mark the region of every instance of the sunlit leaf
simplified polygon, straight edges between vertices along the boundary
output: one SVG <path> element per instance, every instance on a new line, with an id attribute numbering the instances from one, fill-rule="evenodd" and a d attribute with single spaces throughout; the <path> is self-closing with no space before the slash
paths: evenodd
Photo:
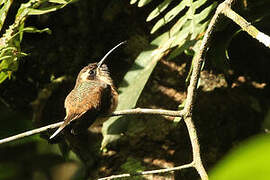
<path id="1" fill-rule="evenodd" d="M 0 58 L 0 61 L 13 57 L 9 55 L 5 56 L 1 56 Z M 1 64 L 0 66 L 0 71 L 1 69 Z"/>
<path id="2" fill-rule="evenodd" d="M 189 41 L 190 37 L 189 35 L 184 41 L 181 42 L 183 43 L 179 43 L 178 47 L 171 52 L 168 58 L 168 60 L 170 60 L 183 53 L 183 51 L 192 46 L 198 41 L 194 40 L 190 40 Z"/>
<path id="3" fill-rule="evenodd" d="M 208 16 L 217 5 L 217 2 L 213 2 L 212 4 L 203 10 L 198 14 L 195 15 L 194 20 L 196 24 L 197 24 L 206 19 Z"/>
<path id="4" fill-rule="evenodd" d="M 5 72 L 1 71 L 0 74 L 0 83 L 2 83 L 6 78 L 7 80 L 8 75 L 7 72 Z"/>
<path id="5" fill-rule="evenodd" d="M 130 3 L 130 4 L 134 4 L 138 1 L 136 0 L 131 0 Z"/>
<path id="6" fill-rule="evenodd" d="M 1 8 L 0 11 L 0 30 L 1 30 L 7 15 L 7 13 L 13 1 L 14 0 L 5 0 L 4 2 L 4 0 L 1 2 L 1 5 L 4 4 Z"/>
<path id="7" fill-rule="evenodd" d="M 141 7 L 151 2 L 153 0 L 140 0 L 138 4 L 138 7 Z"/>
<path id="8" fill-rule="evenodd" d="M 190 0 L 182 0 L 178 5 L 171 10 L 155 24 L 151 31 L 151 33 L 153 33 L 159 29 L 161 27 L 169 22 L 177 15 L 187 6 L 190 4 Z"/>
<path id="9" fill-rule="evenodd" d="M 57 10 L 64 7 L 66 4 L 64 5 L 57 5 L 44 8 L 38 9 L 31 8 L 27 9 L 29 10 L 28 14 L 31 15 L 40 15 L 45 14 L 56 11 Z"/>
<path id="10" fill-rule="evenodd" d="M 175 36 L 176 37 L 175 40 L 172 45 L 174 47 L 181 43 L 185 42 L 184 41 L 188 36 L 188 35 L 192 33 L 191 30 L 191 26 L 192 26 L 191 22 L 193 21 L 190 20 L 186 23 L 185 24 L 182 30 L 178 32 Z"/>
<path id="11" fill-rule="evenodd" d="M 174 35 L 179 32 L 188 19 L 188 17 L 186 14 L 180 18 L 173 26 L 170 31 L 171 34 Z"/>
<path id="12" fill-rule="evenodd" d="M 207 0 L 198 0 L 194 2 L 193 1 L 192 5 L 195 10 L 197 9 L 207 2 Z"/>
<path id="13" fill-rule="evenodd" d="M 240 145 L 230 153 L 214 167 L 210 173 L 210 180 L 245 180 L 250 179 L 263 180 L 270 179 L 270 158 L 269 154 L 270 150 L 270 139 L 269 135 L 262 135 L 253 138 Z"/>
<path id="14" fill-rule="evenodd" d="M 49 34 L 51 34 L 51 30 L 48 28 L 40 29 L 42 30 L 35 28 L 37 27 L 27 27 L 23 29 L 24 32 L 33 33 L 41 33 L 45 32 Z"/>
<path id="15" fill-rule="evenodd" d="M 54 3 L 63 4 L 67 4 L 67 1 L 63 0 L 49 0 L 49 2 Z"/>
<path id="16" fill-rule="evenodd" d="M 49 0 L 43 1 L 29 0 L 28 2 L 22 3 L 17 13 L 15 18 L 15 22 L 11 25 L 9 27 L 1 38 L 0 41 L 0 51 L 1 49 L 0 57 L 1 61 L 0 68 L 1 72 L 0 77 L 0 83 L 4 81 L 7 77 L 11 77 L 12 73 L 18 69 L 18 60 L 21 56 L 25 56 L 26 54 L 20 51 L 20 44 L 22 40 L 24 32 L 33 33 L 39 33 L 46 32 L 50 34 L 52 32 L 47 28 L 41 30 L 34 27 L 24 27 L 24 23 L 26 19 L 29 15 L 40 15 L 55 11 L 64 7 L 68 4 L 77 1 L 75 0 Z M 1 0 L 0 4 L 4 4 L 0 10 L 0 29 L 1 29 L 5 19 L 8 10 L 10 6 L 13 1 L 11 0 L 6 0 L 5 2 Z M 40 6 L 44 3 L 47 6 Z M 15 48 L 12 50 L 7 50 L 10 48 Z"/>
<path id="17" fill-rule="evenodd" d="M 149 15 L 146 20 L 146 21 L 150 21 L 156 17 L 162 12 L 166 9 L 171 2 L 173 0 L 165 0 L 165 1 L 158 5 Z"/>

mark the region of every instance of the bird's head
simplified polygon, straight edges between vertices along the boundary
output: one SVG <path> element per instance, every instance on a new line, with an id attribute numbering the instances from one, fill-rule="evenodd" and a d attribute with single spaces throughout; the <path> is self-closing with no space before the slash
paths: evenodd
<path id="1" fill-rule="evenodd" d="M 77 78 L 76 82 L 76 86 L 81 83 L 85 82 L 89 82 L 89 83 L 93 82 L 100 83 L 104 83 L 109 85 L 113 85 L 112 82 L 107 65 L 105 64 L 104 63 L 105 60 L 110 53 L 118 47 L 123 44 L 127 42 L 125 41 L 120 43 L 113 48 L 97 63 L 91 63 L 83 68 L 80 72 Z"/>

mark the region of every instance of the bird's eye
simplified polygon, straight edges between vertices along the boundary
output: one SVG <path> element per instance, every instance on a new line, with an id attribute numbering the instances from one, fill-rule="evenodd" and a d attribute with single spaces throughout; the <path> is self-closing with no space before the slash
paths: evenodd
<path id="1" fill-rule="evenodd" d="M 95 70 L 90 70 L 89 73 L 89 75 L 93 77 L 94 75 L 95 77 Z"/>

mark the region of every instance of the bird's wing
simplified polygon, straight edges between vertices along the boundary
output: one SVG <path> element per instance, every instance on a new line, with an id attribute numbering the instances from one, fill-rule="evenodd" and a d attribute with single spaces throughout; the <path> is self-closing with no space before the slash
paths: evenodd
<path id="1" fill-rule="evenodd" d="M 50 138 L 51 139 L 57 135 L 60 132 L 69 124 L 74 120 L 75 120 L 79 118 L 89 110 L 91 109 L 95 109 L 99 111 L 101 103 L 103 92 L 106 88 L 102 87 L 96 87 L 89 91 L 85 93 L 84 93 L 82 97 L 74 97 L 74 91 L 76 91 L 77 90 L 72 90 L 68 96 L 67 96 L 65 101 L 66 115 L 64 122 L 56 131 Z M 79 98 L 83 98 L 83 100 L 81 99 Z"/>

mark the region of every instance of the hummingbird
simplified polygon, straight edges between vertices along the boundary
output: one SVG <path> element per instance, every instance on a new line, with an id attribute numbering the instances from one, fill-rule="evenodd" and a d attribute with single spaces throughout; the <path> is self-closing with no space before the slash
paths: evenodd
<path id="1" fill-rule="evenodd" d="M 104 62 L 107 57 L 111 53 L 122 44 L 126 43 L 126 41 L 120 43 L 111 49 L 99 62 L 91 63 L 83 68 L 79 73 L 76 80 L 75 86 L 71 92 L 67 96 L 64 104 L 66 111 L 66 115 L 64 119 L 64 123 L 49 137 L 52 139 L 68 125 L 75 120 L 76 120 L 83 116 L 87 111 L 90 117 L 92 112 L 94 116 L 102 114 L 108 114 L 112 112 L 116 109 L 118 102 L 118 94 L 109 73 L 108 67 Z"/>

